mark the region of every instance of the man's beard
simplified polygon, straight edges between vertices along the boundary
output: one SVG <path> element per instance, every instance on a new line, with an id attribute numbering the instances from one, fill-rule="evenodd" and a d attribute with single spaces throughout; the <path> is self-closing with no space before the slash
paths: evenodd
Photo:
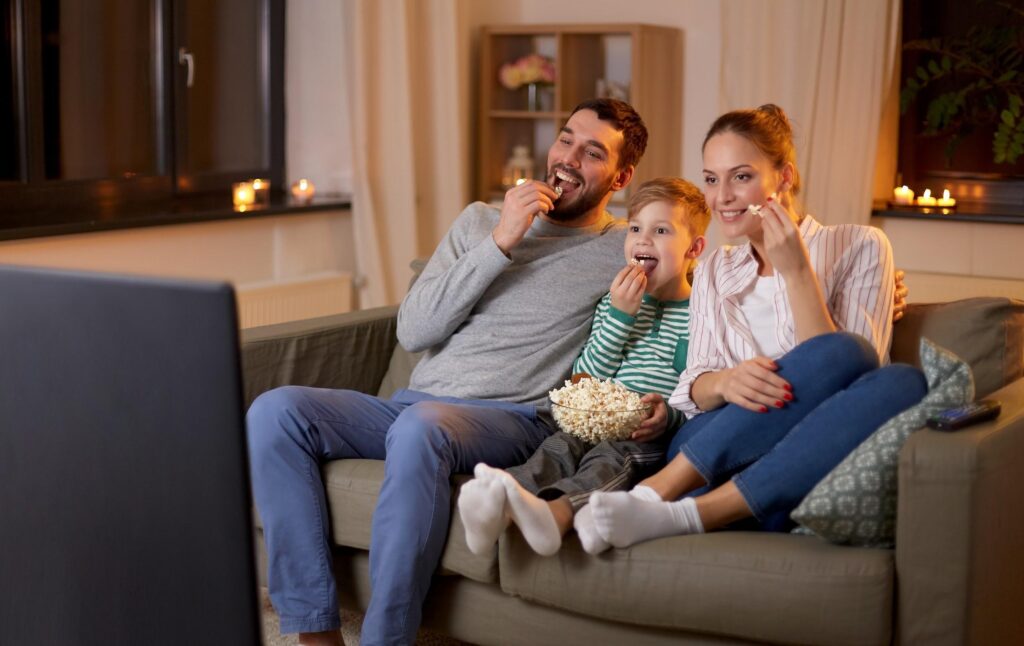
<path id="1" fill-rule="evenodd" d="M 554 205 L 554 209 L 546 214 L 550 219 L 559 222 L 570 222 L 580 217 L 600 204 L 607 194 L 611 191 L 611 187 L 614 182 L 614 177 L 609 177 L 606 181 L 599 185 L 592 187 L 585 192 L 578 195 L 570 201 L 565 203 L 561 200 L 557 200 Z"/>

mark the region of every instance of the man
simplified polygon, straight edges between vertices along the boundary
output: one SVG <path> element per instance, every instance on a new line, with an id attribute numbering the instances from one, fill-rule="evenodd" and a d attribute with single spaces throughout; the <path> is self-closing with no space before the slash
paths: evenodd
<path id="1" fill-rule="evenodd" d="M 500 212 L 480 203 L 471 204 L 457 219 L 401 305 L 398 318 L 398 338 L 405 348 L 426 353 L 412 374 L 410 388 L 387 401 L 355 392 L 293 387 L 278 388 L 257 398 L 247 416 L 255 498 L 263 524 L 269 559 L 269 589 L 284 632 L 299 632 L 302 644 L 340 644 L 336 594 L 331 567 L 331 542 L 320 465 L 331 459 L 358 458 L 385 459 L 385 476 L 373 518 L 370 559 L 373 593 L 360 636 L 363 644 L 413 643 L 423 603 L 442 551 L 449 522 L 451 473 L 470 472 L 478 461 L 501 468 L 523 463 L 554 427 L 544 407 L 547 390 L 566 377 L 588 334 L 594 307 L 620 269 L 625 226 L 605 211 L 613 192 L 626 188 L 646 147 L 647 131 L 639 115 L 625 102 L 602 99 L 584 102 L 575 109 L 549 150 L 546 182 L 530 181 L 507 191 Z"/>

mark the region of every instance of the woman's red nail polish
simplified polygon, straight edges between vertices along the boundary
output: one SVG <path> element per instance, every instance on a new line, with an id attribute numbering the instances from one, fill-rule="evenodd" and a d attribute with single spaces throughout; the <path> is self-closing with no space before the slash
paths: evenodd
<path id="1" fill-rule="evenodd" d="M 783 397 L 785 401 L 791 401 L 793 398 L 793 396 L 789 393 L 785 393 Z"/>
<path id="2" fill-rule="evenodd" d="M 775 405 L 777 408 L 781 408 L 783 406 L 783 402 L 780 400 L 776 400 Z"/>
<path id="3" fill-rule="evenodd" d="M 767 202 L 771 202 L 773 201 L 773 197 L 769 196 L 766 200 Z"/>
<path id="4" fill-rule="evenodd" d="M 785 384 L 784 387 L 784 389 L 788 391 L 792 391 L 792 386 L 789 384 Z"/>
<path id="5" fill-rule="evenodd" d="M 761 406 L 760 408 L 760 412 L 763 413 L 764 413 L 768 412 L 768 408 L 765 406 Z"/>

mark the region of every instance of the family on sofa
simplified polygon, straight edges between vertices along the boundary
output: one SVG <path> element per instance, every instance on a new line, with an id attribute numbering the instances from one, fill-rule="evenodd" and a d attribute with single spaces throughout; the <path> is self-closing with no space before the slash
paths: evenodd
<path id="1" fill-rule="evenodd" d="M 789 531 L 789 514 L 814 485 L 884 421 L 919 401 L 927 387 L 917 368 L 886 364 L 893 319 L 893 267 L 890 247 L 882 232 L 863 226 L 824 227 L 797 210 L 800 182 L 788 119 L 775 105 L 729 113 L 716 120 L 704 142 L 704 195 L 682 180 L 657 179 L 635 191 L 625 224 L 605 212 L 612 193 L 627 186 L 646 145 L 647 131 L 633 108 L 615 100 L 593 100 L 577 106 L 549 150 L 547 182 L 529 181 L 508 191 L 500 211 L 475 203 L 462 212 L 400 307 L 398 337 L 407 350 L 425 351 L 407 389 L 386 400 L 351 391 L 288 387 L 267 391 L 252 404 L 248 420 L 254 494 L 266 540 L 270 593 L 284 632 L 299 632 L 301 643 L 340 643 L 340 621 L 331 562 L 330 528 L 320 467 L 326 461 L 350 458 L 385 460 L 385 474 L 372 522 L 370 564 L 373 592 L 360 638 L 365 643 L 412 643 L 448 530 L 451 474 L 476 470 L 458 502 L 472 551 L 489 550 L 511 518 L 537 553 L 553 553 L 572 525 L 591 554 L 666 535 L 703 532 L 742 522 L 771 531 Z M 630 439 L 594 446 L 557 430 L 545 406 L 548 391 L 568 376 L 574 366 L 643 391 L 654 412 Z M 692 293 L 686 275 L 702 246 L 709 209 L 730 237 L 747 238 L 747 244 L 717 250 L 695 269 Z"/>

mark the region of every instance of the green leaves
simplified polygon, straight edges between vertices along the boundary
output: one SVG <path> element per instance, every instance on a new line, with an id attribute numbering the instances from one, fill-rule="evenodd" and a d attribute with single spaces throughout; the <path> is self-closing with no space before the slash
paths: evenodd
<path id="1" fill-rule="evenodd" d="M 971 26 L 964 36 L 913 40 L 904 44 L 904 50 L 922 52 L 921 61 L 906 78 L 900 94 L 900 113 L 906 113 L 919 98 L 928 101 L 923 110 L 923 134 L 947 137 L 946 153 L 947 161 L 951 160 L 958 143 L 980 127 L 995 128 L 992 144 L 993 158 L 997 163 L 1015 163 L 1024 153 L 1024 99 L 1024 35 L 1020 18 L 1024 12 L 1007 3 L 995 2 L 1009 13 L 1006 20 L 996 27 Z"/>

